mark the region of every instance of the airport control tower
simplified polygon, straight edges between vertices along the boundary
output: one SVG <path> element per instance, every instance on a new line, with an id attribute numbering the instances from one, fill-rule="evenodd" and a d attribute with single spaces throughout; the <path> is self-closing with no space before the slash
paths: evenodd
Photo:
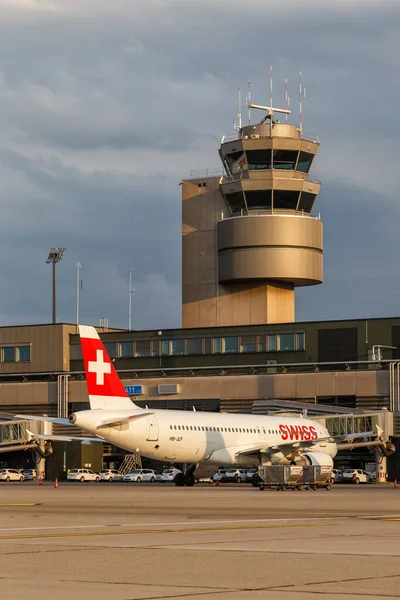
<path id="1" fill-rule="evenodd" d="M 303 136 L 302 127 L 288 124 L 289 110 L 257 105 L 247 104 L 260 118 L 256 124 L 242 126 L 240 119 L 236 135 L 222 138 L 219 154 L 226 174 L 221 177 L 199 177 L 182 181 L 182 326 L 185 328 L 294 322 L 295 318 L 295 287 L 320 284 L 323 279 L 323 225 L 320 219 L 311 214 L 321 184 L 309 177 L 310 168 L 319 146 L 318 140 Z"/>

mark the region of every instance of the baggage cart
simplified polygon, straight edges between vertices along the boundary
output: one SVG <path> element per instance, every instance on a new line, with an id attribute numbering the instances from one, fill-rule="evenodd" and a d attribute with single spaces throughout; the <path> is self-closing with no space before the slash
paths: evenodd
<path id="1" fill-rule="evenodd" d="M 261 481 L 259 481 L 259 488 L 261 491 L 267 488 L 270 489 L 282 490 L 287 489 L 299 489 L 299 482 L 303 474 L 303 467 L 295 465 L 274 465 L 272 466 L 268 466 L 260 467 L 259 474 Z"/>
<path id="2" fill-rule="evenodd" d="M 289 489 L 294 490 L 315 490 L 319 488 L 331 489 L 332 468 L 327 466 L 309 466 L 287 465 L 273 465 L 271 466 L 264 466 L 259 468 L 259 477 L 258 488 L 262 491 L 266 489 L 285 490 Z"/>

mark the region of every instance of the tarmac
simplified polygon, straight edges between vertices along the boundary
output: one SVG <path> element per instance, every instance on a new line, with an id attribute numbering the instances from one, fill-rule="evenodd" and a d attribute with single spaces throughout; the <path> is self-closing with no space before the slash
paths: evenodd
<path id="1" fill-rule="evenodd" d="M 400 489 L 377 485 L 335 485 L 331 491 L 260 491 L 248 485 L 199 485 L 192 488 L 181 488 L 170 485 L 105 483 L 99 484 L 61 483 L 57 490 L 50 483 L 40 486 L 36 483 L 1 483 L 0 491 L 0 600 L 33 600 L 52 597 L 61 600 L 141 600 L 178 598 L 182 600 L 317 600 L 399 598 L 400 591 Z"/>

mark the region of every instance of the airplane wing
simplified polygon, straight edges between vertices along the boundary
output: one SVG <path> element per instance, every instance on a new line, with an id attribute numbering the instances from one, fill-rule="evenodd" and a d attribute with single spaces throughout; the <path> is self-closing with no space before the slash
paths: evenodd
<path id="1" fill-rule="evenodd" d="M 311 448 L 313 446 L 323 442 L 338 443 L 348 442 L 349 446 L 356 439 L 371 437 L 380 437 L 383 431 L 379 426 L 376 426 L 376 432 L 372 431 L 369 431 L 341 436 L 330 436 L 322 437 L 312 440 L 295 440 L 274 445 L 268 446 L 261 445 L 238 451 L 235 455 L 238 456 L 246 456 L 255 455 L 261 453 L 267 453 L 283 452 L 284 454 L 291 450 L 294 450 L 304 448 Z M 367 440 L 364 445 L 368 446 Z"/>
<path id="2" fill-rule="evenodd" d="M 135 419 L 144 417 L 155 413 L 141 410 L 140 412 L 134 414 L 119 418 L 115 418 L 102 421 L 96 428 L 96 430 L 100 429 L 104 427 L 111 427 L 122 424 L 122 423 L 126 423 Z"/>
<path id="3" fill-rule="evenodd" d="M 42 416 L 14 414 L 15 415 L 8 415 L 15 419 L 22 419 L 26 421 L 32 421 L 47 422 L 56 424 L 72 426 L 68 418 L 55 418 Z"/>
<path id="4" fill-rule="evenodd" d="M 326 437 L 324 438 L 320 438 L 313 440 L 304 440 L 292 441 L 274 445 L 268 446 L 263 445 L 253 446 L 253 447 L 241 450 L 235 453 L 235 456 L 248 456 L 263 453 L 269 454 L 270 453 L 274 453 L 282 451 L 284 453 L 289 451 L 293 449 L 310 448 L 314 445 L 325 441 L 332 441 L 331 438 Z"/>
<path id="5" fill-rule="evenodd" d="M 94 438 L 73 436 L 56 435 L 36 434 L 29 432 L 31 439 L 42 439 L 48 441 L 62 441 L 69 442 L 78 441 L 85 445 L 89 445 L 93 443 L 106 443 L 103 439 L 98 438 Z"/>

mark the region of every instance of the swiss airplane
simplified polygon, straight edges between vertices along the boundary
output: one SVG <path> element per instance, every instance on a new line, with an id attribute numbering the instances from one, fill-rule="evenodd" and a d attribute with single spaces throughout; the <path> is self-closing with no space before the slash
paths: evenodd
<path id="1" fill-rule="evenodd" d="M 145 457 L 163 462 L 176 462 L 190 464 L 189 468 L 174 481 L 178 485 L 192 486 L 196 478 L 220 465 L 237 465 L 249 467 L 276 464 L 303 464 L 326 466 L 333 466 L 333 460 L 338 450 L 337 442 L 375 434 L 371 431 L 334 440 L 325 427 L 314 421 L 299 417 L 271 416 L 141 408 L 131 401 L 95 328 L 87 326 L 79 326 L 79 330 L 90 405 L 90 409 L 73 413 L 68 420 L 37 417 L 32 418 L 77 426 L 99 438 L 97 441 L 106 441 L 131 452 L 136 452 Z M 56 440 L 83 440 L 77 437 L 51 436 L 38 436 Z"/>

